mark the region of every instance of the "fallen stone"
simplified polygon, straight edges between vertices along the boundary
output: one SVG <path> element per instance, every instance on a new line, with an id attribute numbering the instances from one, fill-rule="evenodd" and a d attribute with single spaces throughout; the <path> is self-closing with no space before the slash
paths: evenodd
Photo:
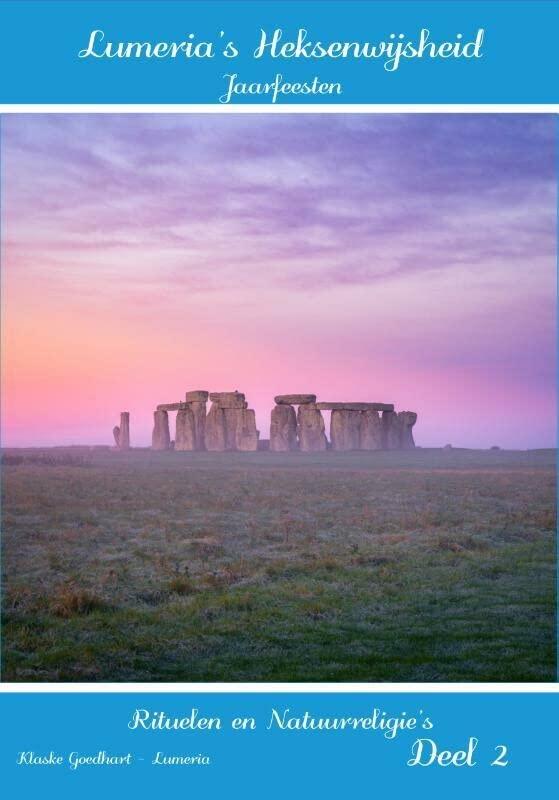
<path id="1" fill-rule="evenodd" d="M 236 450 L 246 452 L 256 451 L 258 448 L 259 433 L 256 428 L 255 413 L 253 409 L 242 409 L 239 413 L 238 422 L 236 430 Z"/>
<path id="2" fill-rule="evenodd" d="M 336 409 L 332 411 L 331 417 L 330 434 L 331 449 L 341 451 L 357 450 L 360 446 L 360 432 L 361 412 L 356 410 Z"/>
<path id="3" fill-rule="evenodd" d="M 152 449 L 157 450 L 166 450 L 170 449 L 170 439 L 168 413 L 166 410 L 158 409 L 154 412 L 154 427 L 152 437 Z"/>
<path id="4" fill-rule="evenodd" d="M 378 411 L 373 410 L 361 411 L 360 428 L 360 449 L 365 450 L 381 450 L 383 446 L 382 435 L 382 424 Z"/>
<path id="5" fill-rule="evenodd" d="M 177 412 L 176 423 L 175 451 L 192 451 L 196 449 L 196 440 L 194 415 L 191 407 L 187 404 L 186 407 L 181 409 Z"/>
<path id="6" fill-rule="evenodd" d="M 316 404 L 316 408 L 322 411 L 325 410 L 346 410 L 365 411 L 369 410 L 380 411 L 394 411 L 394 405 L 390 404 L 361 402 L 320 402 Z"/>
<path id="7" fill-rule="evenodd" d="M 120 417 L 120 421 L 119 446 L 121 450 L 128 450 L 130 447 L 129 418 L 130 416 L 129 412 L 121 412 Z"/>
<path id="8" fill-rule="evenodd" d="M 397 450 L 401 448 L 401 428 L 398 414 L 392 411 L 386 411 L 382 413 L 382 418 L 381 422 L 382 426 L 382 439 L 383 449 L 392 450 Z"/>
<path id="9" fill-rule="evenodd" d="M 298 405 L 303 404 L 316 403 L 316 395 L 312 394 L 289 394 L 285 395 L 279 395 L 274 398 L 276 404 L 281 405 Z"/>
<path id="10" fill-rule="evenodd" d="M 200 390 L 194 390 L 186 393 L 185 398 L 185 402 L 189 403 L 196 402 L 201 402 L 205 403 L 208 401 L 209 393 L 208 391 Z"/>
<path id="11" fill-rule="evenodd" d="M 278 404 L 272 409 L 271 416 L 269 450 L 276 452 L 283 452 L 292 451 L 297 449 L 297 418 L 293 406 L 284 404 Z"/>
<path id="12" fill-rule="evenodd" d="M 407 450 L 415 448 L 415 444 L 412 429 L 417 420 L 417 414 L 414 412 L 404 411 L 398 413 L 398 417 L 400 430 L 400 444 L 401 448 Z"/>
<path id="13" fill-rule="evenodd" d="M 220 452 L 225 451 L 226 443 L 225 420 L 224 410 L 215 403 L 212 403 L 205 422 L 205 446 L 208 451 L 215 451 Z"/>
<path id="14" fill-rule="evenodd" d="M 315 404 L 304 404 L 299 406 L 297 414 L 297 430 L 300 450 L 307 452 L 323 451 L 327 449 L 327 442 L 325 431 L 324 420 L 320 411 Z"/>

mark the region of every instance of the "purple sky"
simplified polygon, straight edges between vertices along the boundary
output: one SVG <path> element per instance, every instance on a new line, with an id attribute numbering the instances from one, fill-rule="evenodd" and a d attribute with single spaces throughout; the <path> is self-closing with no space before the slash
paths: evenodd
<path id="1" fill-rule="evenodd" d="M 155 403 L 176 401 L 192 388 L 245 391 L 266 438 L 274 393 L 310 390 L 324 400 L 376 400 L 419 412 L 415 440 L 424 445 L 535 447 L 555 445 L 556 124 L 552 115 L 394 115 L 358 114 L 4 115 L 2 123 L 4 263 L 4 441 L 6 445 L 106 442 L 122 408 L 132 411 L 132 443 L 148 444 Z"/>

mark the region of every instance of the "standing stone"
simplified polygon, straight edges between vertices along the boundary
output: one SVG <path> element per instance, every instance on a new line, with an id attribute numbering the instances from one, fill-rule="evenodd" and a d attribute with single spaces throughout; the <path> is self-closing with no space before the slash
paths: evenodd
<path id="1" fill-rule="evenodd" d="M 382 413 L 382 440 L 383 448 L 389 450 L 397 450 L 401 448 L 401 425 L 397 413 L 392 411 L 386 411 Z"/>
<path id="2" fill-rule="evenodd" d="M 299 406 L 297 417 L 297 428 L 300 450 L 307 452 L 322 451 L 327 449 L 327 442 L 325 431 L 324 420 L 320 411 L 317 409 L 315 404 L 305 404 Z"/>
<path id="3" fill-rule="evenodd" d="M 200 451 L 205 450 L 205 437 L 206 415 L 206 401 L 193 401 L 189 403 L 192 410 L 194 420 L 195 442 L 195 450 Z"/>
<path id="4" fill-rule="evenodd" d="M 382 435 L 382 426 L 380 417 L 377 411 L 370 410 L 361 412 L 360 427 L 360 449 L 365 450 L 381 450 L 383 446 Z"/>
<path id="5" fill-rule="evenodd" d="M 224 407 L 223 412 L 225 423 L 225 450 L 237 450 L 237 431 L 241 423 L 244 409 L 240 408 L 234 408 Z"/>
<path id="6" fill-rule="evenodd" d="M 157 450 L 166 450 L 170 449 L 170 438 L 168 412 L 164 410 L 158 409 L 154 412 L 154 427 L 152 437 L 152 449 Z"/>
<path id="7" fill-rule="evenodd" d="M 415 449 L 415 444 L 413 436 L 412 429 L 417 420 L 417 415 L 415 412 L 403 411 L 398 414 L 400 429 L 401 441 L 400 445 L 402 449 Z"/>
<path id="8" fill-rule="evenodd" d="M 259 434 L 256 428 L 255 413 L 253 409 L 243 409 L 238 412 L 239 416 L 236 431 L 236 436 L 235 449 L 241 451 L 256 451 L 258 448 L 258 442 Z"/>
<path id="9" fill-rule="evenodd" d="M 212 403 L 205 424 L 205 446 L 208 451 L 216 451 L 221 452 L 226 449 L 226 440 L 225 419 L 224 410 L 215 403 Z"/>
<path id="10" fill-rule="evenodd" d="M 198 451 L 205 451 L 205 433 L 206 411 L 206 404 L 209 396 L 209 392 L 205 390 L 193 390 L 185 393 L 185 401 L 191 409 L 194 417 L 195 444 L 194 449 Z"/>
<path id="11" fill-rule="evenodd" d="M 114 426 L 113 431 L 113 436 L 115 441 L 116 447 L 120 449 L 120 427 L 118 426 Z"/>
<path id="12" fill-rule="evenodd" d="M 269 450 L 277 452 L 283 452 L 292 451 L 297 449 L 297 418 L 293 406 L 289 405 L 276 405 L 272 410 L 271 414 L 270 433 L 270 441 Z"/>
<path id="13" fill-rule="evenodd" d="M 180 451 L 192 451 L 196 449 L 195 422 L 193 411 L 190 405 L 186 404 L 184 408 L 180 409 L 177 413 L 176 420 L 176 427 L 175 450 Z"/>
<path id="14" fill-rule="evenodd" d="M 361 412 L 354 410 L 333 410 L 331 414 L 330 438 L 332 450 L 345 451 L 360 449 L 360 430 Z"/>
<path id="15" fill-rule="evenodd" d="M 120 450 L 128 450 L 130 447 L 129 420 L 130 416 L 129 412 L 121 412 L 120 419 L 119 446 Z"/>

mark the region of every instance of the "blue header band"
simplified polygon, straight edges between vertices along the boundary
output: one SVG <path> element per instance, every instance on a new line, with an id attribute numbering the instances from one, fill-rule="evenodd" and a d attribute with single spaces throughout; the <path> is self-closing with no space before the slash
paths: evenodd
<path id="1" fill-rule="evenodd" d="M 44 2 L 21 0 L 0 4 L 0 103 L 205 103 L 209 104 L 388 103 L 553 103 L 558 101 L 558 52 L 550 33 L 558 28 L 559 6 L 557 2 L 285 2 L 109 2 Z"/>

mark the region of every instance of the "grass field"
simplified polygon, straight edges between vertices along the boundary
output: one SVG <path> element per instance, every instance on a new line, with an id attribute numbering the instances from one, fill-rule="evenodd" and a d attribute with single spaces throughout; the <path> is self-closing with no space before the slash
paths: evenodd
<path id="1" fill-rule="evenodd" d="M 410 452 L 296 454 L 250 453 L 209 454 L 95 451 L 74 459 L 75 450 L 51 450 L 42 459 L 30 451 L 11 451 L 3 468 L 3 561 L 2 677 L 4 681 L 544 681 L 555 680 L 555 450 L 521 452 L 418 449 Z"/>

